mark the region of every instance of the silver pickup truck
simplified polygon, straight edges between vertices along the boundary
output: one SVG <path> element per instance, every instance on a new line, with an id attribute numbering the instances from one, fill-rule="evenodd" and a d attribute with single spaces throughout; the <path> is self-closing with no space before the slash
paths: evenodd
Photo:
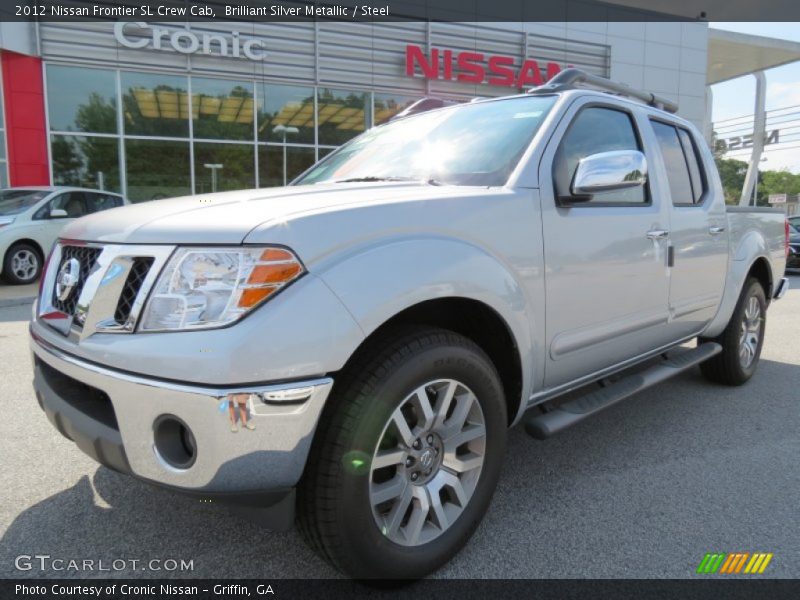
<path id="1" fill-rule="evenodd" d="M 745 384 L 759 364 L 767 306 L 784 293 L 787 228 L 783 215 L 767 209 L 727 209 L 713 158 L 699 133 L 665 100 L 570 70 L 529 93 L 430 110 L 370 130 L 320 161 L 287 187 L 213 194 L 128 206 L 79 219 L 66 228 L 49 257 L 30 329 L 37 400 L 56 428 L 96 461 L 146 482 L 229 504 L 274 528 L 296 520 L 311 546 L 336 567 L 355 577 L 421 577 L 442 565 L 464 545 L 486 511 L 502 467 L 507 429 L 523 420 L 530 435 L 542 439 L 695 364 L 710 380 L 729 385 Z"/>

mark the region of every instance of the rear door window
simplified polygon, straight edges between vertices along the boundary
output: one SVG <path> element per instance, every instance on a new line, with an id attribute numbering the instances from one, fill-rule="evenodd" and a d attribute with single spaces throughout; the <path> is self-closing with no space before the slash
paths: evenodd
<path id="1" fill-rule="evenodd" d="M 101 211 L 117 207 L 122 205 L 122 200 L 120 197 L 109 194 L 93 193 L 86 193 L 87 209 L 88 213 L 100 212 Z"/>
<path id="2" fill-rule="evenodd" d="M 695 205 L 702 201 L 704 190 L 703 179 L 696 150 L 689 133 L 683 129 L 660 121 L 650 121 L 657 138 L 666 170 L 673 205 Z"/>
<path id="3" fill-rule="evenodd" d="M 686 159 L 689 170 L 693 191 L 693 198 L 695 204 L 701 203 L 705 192 L 705 180 L 701 165 L 702 163 L 695 144 L 690 133 L 684 129 L 678 128 L 678 132 Z"/>

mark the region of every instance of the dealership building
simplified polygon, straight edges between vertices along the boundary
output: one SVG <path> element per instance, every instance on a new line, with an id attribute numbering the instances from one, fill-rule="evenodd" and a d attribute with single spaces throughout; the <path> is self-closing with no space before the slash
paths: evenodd
<path id="1" fill-rule="evenodd" d="M 338 146 L 372 126 L 382 123 L 424 95 L 460 101 L 507 94 L 539 84 L 569 65 L 677 100 L 680 114 L 708 133 L 711 121 L 708 85 L 800 59 L 800 44 L 713 30 L 705 22 L 585 22 L 581 23 L 353 22 L 107 22 L 0 23 L 2 91 L 0 182 L 5 185 L 78 185 L 123 193 L 134 201 L 221 190 L 282 185 Z"/>

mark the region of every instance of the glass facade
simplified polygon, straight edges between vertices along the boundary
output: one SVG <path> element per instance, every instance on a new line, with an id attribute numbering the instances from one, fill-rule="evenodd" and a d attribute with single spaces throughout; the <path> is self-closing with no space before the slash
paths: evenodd
<path id="1" fill-rule="evenodd" d="M 189 120 L 188 77 L 146 73 L 122 72 L 120 76 L 121 84 L 123 119 L 123 126 L 126 134 L 148 136 L 189 137 Z"/>
<path id="2" fill-rule="evenodd" d="M 253 167 L 255 158 L 255 147 L 251 144 L 240 144 L 195 142 L 194 150 L 195 194 L 251 188 L 255 187 L 255 171 Z"/>
<path id="3" fill-rule="evenodd" d="M 127 198 L 133 202 L 157 199 L 192 194 L 192 185 L 190 167 L 190 146 L 188 141 L 149 139 L 125 139 L 124 144 L 127 178 Z"/>
<path id="4" fill-rule="evenodd" d="M 212 78 L 168 73 L 82 67 L 50 63 L 46 65 L 47 104 L 53 183 L 61 185 L 77 185 L 124 193 L 133 202 L 197 193 L 284 185 L 312 165 L 315 161 L 373 125 L 383 123 L 412 103 L 416 98 L 377 92 L 279 84 L 265 81 Z"/>
<path id="5" fill-rule="evenodd" d="M 50 135 L 50 153 L 53 169 L 53 185 L 60 185 L 93 188 L 116 192 L 120 192 L 119 149 L 117 140 L 112 137 Z"/>

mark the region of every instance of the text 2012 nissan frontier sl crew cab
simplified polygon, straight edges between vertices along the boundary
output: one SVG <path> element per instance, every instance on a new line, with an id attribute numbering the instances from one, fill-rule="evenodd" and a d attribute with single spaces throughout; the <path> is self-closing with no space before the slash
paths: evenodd
<path id="1" fill-rule="evenodd" d="M 438 568 L 464 545 L 487 509 L 501 469 L 507 428 L 523 419 L 532 436 L 543 438 L 694 364 L 720 384 L 741 385 L 753 375 L 763 343 L 766 308 L 787 289 L 785 218 L 767 209 L 727 209 L 712 156 L 699 133 L 664 100 L 569 69 L 527 94 L 431 110 L 376 127 L 338 149 L 283 189 L 229 192 L 128 206 L 80 219 L 67 227 L 50 255 L 31 327 L 37 399 L 57 429 L 100 463 L 148 482 L 228 502 L 291 522 L 295 509 L 306 540 L 333 565 L 356 577 L 420 577 Z M 594 382 L 603 384 L 576 397 L 558 398 Z"/>

